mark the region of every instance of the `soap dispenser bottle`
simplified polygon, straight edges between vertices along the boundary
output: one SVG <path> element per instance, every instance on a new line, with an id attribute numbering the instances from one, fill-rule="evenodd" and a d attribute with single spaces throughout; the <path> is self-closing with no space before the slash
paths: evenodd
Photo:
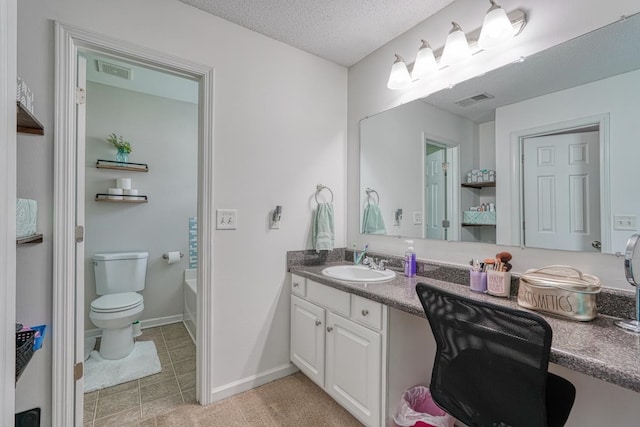
<path id="1" fill-rule="evenodd" d="M 406 277 L 414 277 L 416 274 L 416 255 L 414 251 L 413 244 L 413 240 L 408 240 L 404 241 L 409 245 L 405 253 L 404 258 L 404 273 Z"/>

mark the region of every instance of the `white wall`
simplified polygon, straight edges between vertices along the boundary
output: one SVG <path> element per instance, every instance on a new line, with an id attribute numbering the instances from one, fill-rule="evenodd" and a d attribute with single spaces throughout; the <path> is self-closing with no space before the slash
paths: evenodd
<path id="1" fill-rule="evenodd" d="M 609 198 L 611 202 L 612 215 L 632 215 L 640 216 L 640 200 L 637 183 L 637 176 L 630 172 L 637 169 L 637 161 L 640 157 L 640 146 L 638 142 L 638 108 L 637 101 L 640 97 L 640 70 L 616 76 L 496 109 L 496 156 L 498 168 L 498 176 L 510 176 L 510 159 L 517 155 L 518 147 L 511 142 L 511 133 L 609 113 L 610 161 L 610 193 L 601 192 L 601 199 Z M 512 231 L 518 227 L 509 221 L 503 223 L 501 219 L 498 235 L 499 242 L 518 242 L 520 237 Z M 612 252 L 624 252 L 627 239 L 635 232 L 629 231 L 611 230 L 612 240 Z M 498 205 L 517 205 L 518 201 L 511 200 L 511 187 L 518 184 L 516 180 L 508 180 L 498 196 Z"/>
<path id="2" fill-rule="evenodd" d="M 471 64 L 463 69 L 447 71 L 446 78 L 403 91 L 393 91 L 385 88 L 394 53 L 398 53 L 411 62 L 415 56 L 421 38 L 428 39 L 435 49 L 443 45 L 453 18 L 468 32 L 480 27 L 487 4 L 472 0 L 458 0 L 449 6 L 371 54 L 349 69 L 348 154 L 348 243 L 360 246 L 369 243 L 371 250 L 402 255 L 405 246 L 400 239 L 378 236 L 359 235 L 359 120 L 444 88 L 448 85 L 491 70 L 515 60 L 521 56 L 527 56 L 603 26 L 616 20 L 622 15 L 630 15 L 640 10 L 640 4 L 635 0 L 617 0 L 606 4 L 591 0 L 586 5 L 584 1 L 570 0 L 559 2 L 552 0 L 540 0 L 535 2 L 501 1 L 501 6 L 508 11 L 521 7 L 527 12 L 528 22 L 523 32 L 513 40 L 512 49 L 481 53 L 474 57 Z M 465 265 L 471 257 L 492 256 L 500 250 L 510 250 L 514 256 L 512 263 L 516 272 L 522 272 L 530 268 L 562 262 L 576 266 L 586 272 L 597 274 L 607 286 L 631 290 L 625 279 L 620 260 L 612 255 L 586 255 L 582 253 L 517 248 L 473 243 L 455 243 L 421 240 L 414 243 L 419 258 L 440 260 Z M 502 206 L 498 203 L 498 210 L 510 210 L 510 206 Z"/>
<path id="3" fill-rule="evenodd" d="M 362 139 L 367 142 L 363 149 L 364 153 L 360 181 L 362 210 L 366 203 L 366 195 L 363 190 L 368 187 L 375 189 L 380 194 L 380 205 L 384 218 L 387 235 L 422 236 L 422 225 L 413 225 L 412 212 L 423 212 L 423 180 L 417 178 L 423 175 L 425 137 L 439 142 L 460 146 L 460 171 L 466 171 L 472 168 L 472 154 L 477 144 L 474 138 L 474 122 L 434 107 L 418 100 L 361 121 Z M 399 208 L 403 209 L 403 218 L 398 226 L 393 226 L 394 212 Z"/>
<path id="4" fill-rule="evenodd" d="M 329 186 L 334 192 L 336 246 L 345 247 L 347 72 L 344 68 L 222 20 L 174 0 L 103 1 L 91 0 L 22 0 L 19 5 L 18 70 L 36 93 L 36 112 L 48 131 L 36 144 L 24 144 L 19 162 L 21 187 L 32 189 L 41 209 L 41 226 L 46 242 L 18 258 L 19 288 L 24 290 L 17 311 L 25 321 L 38 320 L 50 322 L 51 317 L 53 133 L 54 78 L 53 19 L 87 29 L 215 68 L 214 151 L 215 155 L 214 190 L 216 207 L 239 209 L 238 231 L 219 231 L 214 234 L 213 345 L 213 384 L 220 387 L 289 363 L 289 293 L 285 262 L 287 250 L 310 248 L 310 229 L 315 188 L 318 183 Z M 48 425 L 50 418 L 50 355 L 44 350 L 41 364 L 32 367 L 33 381 L 24 381 L 17 390 L 20 407 L 43 406 L 43 425 Z M 279 230 L 268 230 L 268 212 L 276 205 L 283 205 L 283 215 Z"/>
<path id="5" fill-rule="evenodd" d="M 117 88 L 97 83 L 87 82 L 87 117 L 85 191 L 85 330 L 96 329 L 88 315 L 91 302 L 97 297 L 92 257 L 94 253 L 128 251 L 149 251 L 145 288 L 143 292 L 145 309 L 140 320 L 181 315 L 183 310 L 183 274 L 188 265 L 187 255 L 178 263 L 169 265 L 162 258 L 162 254 L 169 251 L 180 251 L 188 255 L 188 218 L 196 216 L 197 198 L 198 106 L 193 104 Z M 149 172 L 129 172 L 95 168 L 97 159 L 114 160 L 116 151 L 104 138 L 114 132 L 130 141 L 133 149 L 128 161 L 149 164 Z M 148 197 L 150 202 L 143 204 L 107 203 L 95 201 L 95 195 L 115 186 L 115 180 L 118 176 L 132 179 L 132 187 Z"/>

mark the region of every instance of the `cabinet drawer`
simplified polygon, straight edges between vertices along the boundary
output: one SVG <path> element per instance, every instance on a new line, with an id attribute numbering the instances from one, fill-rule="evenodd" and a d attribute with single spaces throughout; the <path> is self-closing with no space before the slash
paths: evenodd
<path id="1" fill-rule="evenodd" d="M 306 296 L 308 300 L 315 302 L 335 312 L 349 317 L 351 312 L 350 294 L 328 286 L 320 284 L 311 280 L 307 280 L 306 290 L 307 294 Z"/>
<path id="2" fill-rule="evenodd" d="M 353 306 L 351 318 L 360 323 L 374 328 L 378 330 L 382 330 L 382 304 L 377 302 L 354 295 L 352 295 L 352 306 Z"/>
<path id="3" fill-rule="evenodd" d="M 303 297 L 307 296 L 306 295 L 306 279 L 300 276 L 293 274 L 292 273 L 291 292 L 294 294 Z"/>

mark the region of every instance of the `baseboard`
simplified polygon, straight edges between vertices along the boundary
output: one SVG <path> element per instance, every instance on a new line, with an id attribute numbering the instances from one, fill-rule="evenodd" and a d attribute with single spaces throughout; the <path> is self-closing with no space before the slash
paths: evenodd
<path id="1" fill-rule="evenodd" d="M 152 319 L 148 319 L 140 321 L 142 329 L 166 325 L 183 321 L 183 314 L 176 315 L 156 318 Z M 85 331 L 85 339 L 95 337 L 100 337 L 102 330 L 100 329 L 91 329 Z"/>
<path id="2" fill-rule="evenodd" d="M 211 390 L 211 401 L 212 403 L 249 390 L 273 381 L 290 375 L 298 371 L 298 369 L 295 365 L 288 363 L 249 377 L 244 378 L 222 386 L 216 387 Z"/>
<path id="3" fill-rule="evenodd" d="M 179 314 L 177 315 L 169 316 L 152 319 L 142 320 L 141 325 L 142 329 L 160 326 L 174 323 L 183 322 L 183 314 Z"/>

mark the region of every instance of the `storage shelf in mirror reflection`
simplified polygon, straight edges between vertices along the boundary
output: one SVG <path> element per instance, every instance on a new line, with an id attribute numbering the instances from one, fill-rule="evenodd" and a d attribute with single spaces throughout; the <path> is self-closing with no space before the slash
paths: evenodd
<path id="1" fill-rule="evenodd" d="M 629 235 L 639 231 L 615 224 L 615 216 L 640 218 L 638 187 L 627 177 L 640 156 L 640 145 L 634 144 L 637 134 L 637 101 L 640 97 L 640 60 L 634 40 L 640 39 L 640 14 L 635 14 L 596 30 L 430 95 L 365 118 L 360 123 L 360 219 L 365 218 L 366 188 L 375 188 L 380 195 L 379 208 L 388 236 L 472 242 L 495 242 L 500 245 L 571 251 L 613 253 L 622 252 Z M 501 213 L 495 226 L 472 226 L 462 218 L 464 211 L 492 202 Z M 499 182 L 466 182 L 466 173 L 473 169 L 496 169 Z M 480 102 L 464 102 L 485 91 L 494 97 Z M 575 136 L 577 142 L 567 141 L 565 146 L 560 137 Z M 606 62 L 594 55 L 594 51 L 607 53 Z M 459 157 L 449 156 L 449 148 L 459 149 Z M 544 137 L 554 141 L 544 146 L 539 145 Z M 554 224 L 553 233 L 547 232 L 548 224 Z M 556 165 L 555 173 L 543 170 Z M 405 214 L 399 218 L 393 216 L 398 210 Z M 593 241 L 601 242 L 601 248 L 592 246 Z M 437 145 L 445 147 L 445 152 L 438 152 Z M 537 233 L 531 226 L 542 224 Z"/>
<path id="2" fill-rule="evenodd" d="M 488 187 L 496 187 L 496 182 L 478 182 L 476 183 L 462 183 L 461 185 L 462 187 L 473 188 L 478 189 Z"/>

